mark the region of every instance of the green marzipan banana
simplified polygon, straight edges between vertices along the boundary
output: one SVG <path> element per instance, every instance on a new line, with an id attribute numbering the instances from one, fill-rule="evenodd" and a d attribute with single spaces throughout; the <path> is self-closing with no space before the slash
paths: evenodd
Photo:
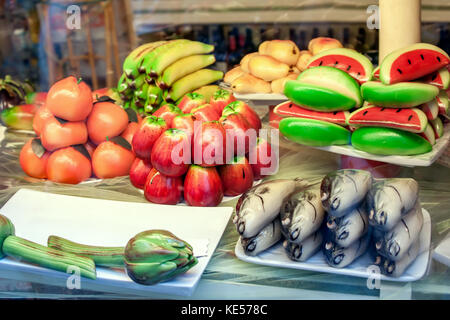
<path id="1" fill-rule="evenodd" d="M 160 55 L 164 55 L 166 51 L 175 46 L 176 46 L 181 43 L 185 43 L 192 42 L 192 41 L 184 39 L 176 39 L 178 40 L 173 40 L 169 41 L 162 45 L 156 48 L 147 54 L 142 62 L 141 66 L 142 70 L 152 78 L 156 79 L 157 75 L 152 73 L 151 66 L 152 68 L 153 63 Z"/>
<path id="2" fill-rule="evenodd" d="M 111 247 L 93 246 L 76 243 L 58 236 L 53 236 L 49 236 L 47 243 L 49 247 L 66 252 L 90 258 L 94 261 L 95 265 L 101 266 L 112 267 L 124 267 L 124 247 Z"/>
<path id="3" fill-rule="evenodd" d="M 60 271 L 67 272 L 69 267 L 78 267 L 80 271 L 81 276 L 92 279 L 96 279 L 96 271 L 94 262 L 91 258 L 84 257 L 43 246 L 33 242 L 11 235 L 4 240 L 2 249 L 5 254 L 18 260 L 36 264 L 43 267 Z"/>
<path id="4" fill-rule="evenodd" d="M 173 46 L 169 48 L 163 53 L 158 55 L 153 61 L 150 67 L 150 73 L 149 73 L 152 78 L 162 75 L 164 70 L 171 65 L 177 61 L 183 58 L 193 55 L 207 54 L 212 52 L 215 46 L 196 41 L 188 41 L 186 42 L 180 42 Z M 183 68 L 187 66 L 183 66 Z"/>
<path id="5" fill-rule="evenodd" d="M 172 103 L 176 101 L 181 98 L 185 94 L 201 87 L 209 84 L 219 80 L 223 78 L 223 72 L 209 69 L 201 69 L 186 76 L 176 81 L 172 86 L 170 90 L 164 92 L 164 96 L 163 97 L 167 102 Z"/>
<path id="6" fill-rule="evenodd" d="M 151 52 L 152 50 L 165 43 L 167 41 L 158 41 L 144 44 L 138 47 L 131 52 L 124 61 L 123 66 L 124 73 L 130 78 L 134 78 L 138 76 L 140 72 L 139 69 L 147 53 Z"/>
<path id="7" fill-rule="evenodd" d="M 216 62 L 214 55 L 192 55 L 178 60 L 165 69 L 163 73 L 156 82 L 159 87 L 164 90 L 169 88 L 174 82 L 183 77 L 191 73 L 206 67 Z"/>

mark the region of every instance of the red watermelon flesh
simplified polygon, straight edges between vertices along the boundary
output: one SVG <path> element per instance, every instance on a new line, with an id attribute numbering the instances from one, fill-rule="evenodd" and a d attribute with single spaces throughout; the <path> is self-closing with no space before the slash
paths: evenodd
<path id="1" fill-rule="evenodd" d="M 368 106 L 357 110 L 350 114 L 348 121 L 349 126 L 377 126 L 395 128 L 416 133 L 424 131 L 425 128 L 428 122 L 427 118 L 423 112 L 416 108 L 400 108 L 396 109 L 379 107 L 379 106 L 370 105 Z"/>
<path id="2" fill-rule="evenodd" d="M 380 75 L 380 68 L 379 66 L 375 68 L 372 74 L 372 79 L 375 80 L 379 80 L 380 78 L 379 73 Z"/>
<path id="3" fill-rule="evenodd" d="M 433 85 L 441 89 L 447 89 L 449 86 L 449 81 L 450 79 L 449 72 L 446 67 L 441 69 L 426 76 L 419 81 L 422 82 Z"/>
<path id="4" fill-rule="evenodd" d="M 417 49 L 412 51 L 406 52 L 399 56 L 392 64 L 390 70 L 390 84 L 401 82 L 405 82 L 417 79 L 436 71 L 450 63 L 449 58 L 439 52 L 428 49 Z"/>
<path id="5" fill-rule="evenodd" d="M 429 102 L 422 105 L 421 105 L 420 109 L 425 113 L 429 121 L 430 120 L 434 120 L 438 115 L 439 111 L 439 107 L 436 99 L 433 99 L 433 100 Z"/>
<path id="6" fill-rule="evenodd" d="M 431 125 L 427 125 L 424 131 L 424 132 L 418 134 L 421 136 L 429 142 L 430 142 L 431 145 L 434 145 L 436 142 L 436 138 L 435 133 Z"/>
<path id="7" fill-rule="evenodd" d="M 449 100 L 445 93 L 442 90 L 439 94 L 435 99 L 439 110 L 438 111 L 439 114 L 444 115 L 448 115 L 449 104 Z"/>
<path id="8" fill-rule="evenodd" d="M 347 125 L 346 121 L 350 113 L 346 111 L 326 112 L 320 112 L 306 109 L 293 103 L 289 101 L 287 101 L 278 105 L 274 109 L 274 113 L 279 116 L 286 117 L 294 117 L 310 119 L 325 121 L 341 125 Z"/>
<path id="9" fill-rule="evenodd" d="M 328 66 L 336 68 L 341 70 L 347 73 L 351 76 L 361 84 L 369 80 L 369 75 L 367 75 L 365 70 L 360 62 L 350 57 L 342 55 L 326 55 L 322 57 L 311 62 L 308 67 L 324 66 Z"/>

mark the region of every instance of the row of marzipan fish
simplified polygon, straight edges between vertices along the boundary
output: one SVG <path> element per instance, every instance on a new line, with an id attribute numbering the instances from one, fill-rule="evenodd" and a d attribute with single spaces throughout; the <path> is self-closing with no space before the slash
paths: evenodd
<path id="1" fill-rule="evenodd" d="M 236 214 L 233 221 L 240 236 L 240 241 L 247 255 L 255 256 L 283 240 L 283 246 L 289 258 L 294 261 L 306 261 L 322 249 L 325 259 L 330 266 L 338 268 L 346 267 L 369 250 L 374 260 L 374 264 L 380 266 L 381 273 L 398 278 L 416 258 L 420 252 L 419 236 L 423 223 L 423 217 L 418 197 L 419 189 L 416 181 L 409 178 L 373 179 L 370 173 L 363 170 L 343 169 L 332 172 L 323 178 L 320 188 L 302 179 L 284 179 L 270 180 L 254 187 L 241 196 L 236 206 Z"/>

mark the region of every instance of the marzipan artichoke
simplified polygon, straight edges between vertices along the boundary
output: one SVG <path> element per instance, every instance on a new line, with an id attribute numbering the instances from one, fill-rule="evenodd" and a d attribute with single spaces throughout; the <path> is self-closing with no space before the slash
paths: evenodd
<path id="1" fill-rule="evenodd" d="M 126 270 L 130 278 L 135 282 L 146 285 L 150 285 L 169 280 L 180 274 L 184 273 L 197 264 L 198 260 L 193 255 L 193 250 L 191 246 L 168 231 L 164 230 L 149 230 L 140 233 L 130 239 L 125 248 L 125 258 Z"/>

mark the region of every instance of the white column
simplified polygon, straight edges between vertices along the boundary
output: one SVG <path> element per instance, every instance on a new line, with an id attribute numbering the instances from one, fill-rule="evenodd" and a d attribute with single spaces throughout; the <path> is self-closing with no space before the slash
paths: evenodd
<path id="1" fill-rule="evenodd" d="M 421 41 L 421 0 L 379 0 L 380 27 L 379 34 L 379 59 L 380 63 L 386 55 L 395 50 Z"/>

